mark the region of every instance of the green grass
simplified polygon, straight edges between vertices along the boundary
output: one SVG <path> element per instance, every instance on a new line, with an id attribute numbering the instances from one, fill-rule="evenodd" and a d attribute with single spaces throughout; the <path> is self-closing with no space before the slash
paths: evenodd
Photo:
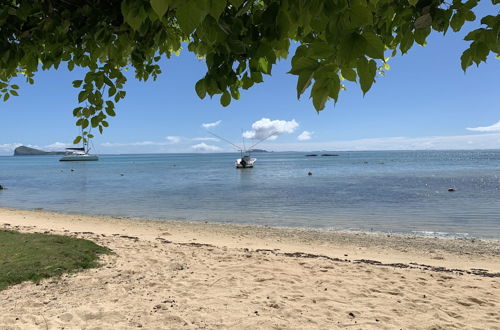
<path id="1" fill-rule="evenodd" d="M 109 253 L 109 250 L 90 241 L 64 236 L 40 234 L 27 234 L 4 230 L 0 230 L 0 291 L 12 285 L 25 281 L 32 281 L 37 282 L 44 278 L 61 275 L 62 274 L 99 266 L 98 259 L 100 254 Z"/>

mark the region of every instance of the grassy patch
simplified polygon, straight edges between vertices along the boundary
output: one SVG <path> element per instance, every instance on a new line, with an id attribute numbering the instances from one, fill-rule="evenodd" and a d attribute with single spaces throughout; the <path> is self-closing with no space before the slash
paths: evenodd
<path id="1" fill-rule="evenodd" d="M 37 282 L 44 278 L 60 275 L 64 273 L 73 272 L 84 269 L 98 267 L 98 258 L 100 254 L 109 253 L 109 250 L 90 241 L 64 236 L 40 234 L 27 234 L 4 230 L 0 230 L 0 291 L 11 285 L 19 283 L 27 280 Z"/>

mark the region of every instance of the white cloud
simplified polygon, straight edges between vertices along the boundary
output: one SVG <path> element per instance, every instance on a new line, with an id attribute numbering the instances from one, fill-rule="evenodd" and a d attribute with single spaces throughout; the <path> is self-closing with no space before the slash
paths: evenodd
<path id="1" fill-rule="evenodd" d="M 500 132 L 500 121 L 497 122 L 497 123 L 490 126 L 481 127 L 469 128 L 465 128 L 470 131 L 487 132 Z"/>
<path id="2" fill-rule="evenodd" d="M 12 155 L 14 151 L 14 149 L 22 145 L 21 143 L 8 143 L 6 144 L 0 144 L 0 154 L 3 155 Z"/>
<path id="3" fill-rule="evenodd" d="M 165 142 L 145 141 L 141 141 L 139 142 L 119 143 L 111 143 L 109 142 L 101 143 L 100 146 L 107 147 L 119 147 L 138 146 L 162 146 L 170 144 L 169 142 Z"/>
<path id="4" fill-rule="evenodd" d="M 166 136 L 165 139 L 175 144 L 180 142 L 183 138 L 179 136 Z"/>
<path id="5" fill-rule="evenodd" d="M 262 118 L 252 124 L 252 129 L 243 133 L 243 138 L 254 139 L 258 139 L 260 140 L 265 139 L 274 140 L 280 135 L 287 133 L 293 133 L 297 129 L 299 125 L 294 119 L 290 121 L 280 120 L 271 120 L 267 118 Z"/>
<path id="6" fill-rule="evenodd" d="M 307 131 L 303 131 L 297 138 L 299 141 L 306 141 L 311 139 L 314 132 L 312 132 L 305 130 Z"/>
<path id="7" fill-rule="evenodd" d="M 47 145 L 42 148 L 43 150 L 54 151 L 60 151 L 66 148 L 73 146 L 73 144 L 60 142 L 54 142 L 54 143 Z"/>
<path id="8" fill-rule="evenodd" d="M 210 123 L 204 123 L 203 122 L 202 127 L 206 129 L 211 128 L 218 126 L 221 122 L 221 120 L 218 120 L 218 121 Z"/>
<path id="9" fill-rule="evenodd" d="M 209 145 L 205 143 L 201 143 L 191 146 L 192 149 L 196 151 L 207 152 L 214 152 L 223 150 L 220 147 L 212 145 Z"/>
<path id="10" fill-rule="evenodd" d="M 306 151 L 319 150 L 342 151 L 388 150 L 461 150 L 484 149 L 498 149 L 500 145 L 500 133 L 492 133 L 488 134 L 465 135 L 459 136 L 440 136 L 418 137 L 388 137 L 360 139 L 354 140 L 314 142 L 276 143 L 271 144 L 273 150 L 278 151 Z M 263 149 L 267 146 L 263 144 Z"/>
<path id="11" fill-rule="evenodd" d="M 197 138 L 192 138 L 192 141 L 221 141 L 217 138 L 213 137 L 195 137 Z"/>

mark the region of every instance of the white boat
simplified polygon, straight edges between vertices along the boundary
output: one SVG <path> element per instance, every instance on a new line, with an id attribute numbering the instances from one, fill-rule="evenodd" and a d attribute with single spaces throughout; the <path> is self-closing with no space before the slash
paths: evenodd
<path id="1" fill-rule="evenodd" d="M 236 148 L 241 153 L 241 157 L 235 160 L 235 165 L 237 169 L 248 168 L 253 168 L 254 164 L 257 159 L 250 156 L 250 152 L 251 152 L 253 147 L 273 136 L 278 133 L 274 132 L 263 139 L 262 139 L 247 149 L 243 139 L 243 148 L 237 145 L 226 139 L 219 136 L 212 132 L 207 130 L 207 132 L 219 139 L 220 139 L 230 144 Z M 247 155 L 243 155 L 244 152 Z"/>
<path id="2" fill-rule="evenodd" d="M 252 158 L 248 155 L 245 155 L 235 161 L 236 168 L 253 168 L 256 158 Z"/>
<path id="3" fill-rule="evenodd" d="M 66 153 L 63 157 L 58 160 L 61 161 L 96 161 L 100 158 L 96 155 L 93 155 L 89 154 L 87 150 L 83 147 L 81 148 L 66 148 Z"/>

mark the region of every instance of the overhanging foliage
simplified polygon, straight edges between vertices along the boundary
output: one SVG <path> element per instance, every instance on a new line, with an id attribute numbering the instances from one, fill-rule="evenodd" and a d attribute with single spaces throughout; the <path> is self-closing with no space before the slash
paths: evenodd
<path id="1" fill-rule="evenodd" d="M 194 86 L 199 97 L 220 95 L 220 104 L 228 106 L 232 99 L 239 99 L 241 89 L 247 89 L 263 81 L 263 75 L 269 75 L 277 60 L 288 56 L 291 41 L 299 44 L 292 58 L 290 73 L 297 76 L 297 96 L 299 97 L 312 85 L 310 97 L 316 110 L 323 110 L 328 99 L 337 100 L 345 80 L 359 83 L 363 93 L 367 92 L 375 81 L 377 73 L 388 69 L 387 59 L 400 52 L 405 53 L 416 43 L 424 46 L 432 30 L 445 33 L 450 29 L 458 32 L 465 22 L 477 19 L 473 11 L 479 0 L 445 2 L 438 0 L 152 0 L 2 0 L 0 8 L 0 97 L 6 102 L 11 95 L 17 96 L 19 87 L 10 83 L 12 78 L 22 75 L 31 85 L 38 70 L 57 69 L 62 63 L 70 70 L 80 66 L 88 71 L 83 79 L 74 81 L 73 86 L 79 89 L 78 101 L 80 105 L 72 111 L 84 133 L 75 139 L 74 144 L 93 137 L 89 128 L 97 128 L 101 133 L 108 125 L 107 116 L 115 116 L 115 104 L 125 97 L 124 85 L 126 81 L 123 70 L 132 67 L 138 80 L 156 79 L 161 72 L 158 62 L 161 58 L 180 53 L 182 42 L 186 43 L 188 50 L 205 59 L 208 72 Z M 500 56 L 500 16 L 498 12 L 481 18 L 482 27 L 470 32 L 465 39 L 472 42 L 462 55 L 461 62 L 464 71 L 474 63 L 479 64 L 492 52 Z M 490 0 L 496 6 L 500 0 Z"/>

